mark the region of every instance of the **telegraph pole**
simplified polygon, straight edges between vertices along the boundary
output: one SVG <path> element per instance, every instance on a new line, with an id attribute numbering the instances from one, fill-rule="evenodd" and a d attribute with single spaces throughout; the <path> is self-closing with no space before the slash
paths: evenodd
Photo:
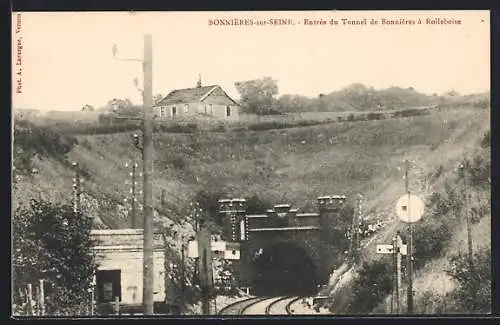
<path id="1" fill-rule="evenodd" d="M 131 223 L 133 228 L 135 228 L 137 224 L 136 215 L 136 169 L 137 165 L 134 161 L 132 164 L 132 176 L 131 174 L 132 180 L 132 189 L 131 187 L 132 193 L 131 212 Z"/>
<path id="2" fill-rule="evenodd" d="M 464 210 L 466 221 L 467 232 L 468 250 L 468 260 L 471 274 L 473 272 L 474 268 L 473 254 L 472 241 L 471 219 L 470 219 L 468 199 L 467 180 L 467 176 L 468 162 L 465 158 L 464 161 L 460 166 L 462 170 L 464 198 Z"/>
<path id="3" fill-rule="evenodd" d="M 154 300 L 154 262 L 153 239 L 154 234 L 153 223 L 153 203 L 152 182 L 153 166 L 152 117 L 152 38 L 151 34 L 145 34 L 144 39 L 143 76 L 144 76 L 143 93 L 143 106 L 144 111 L 143 128 L 143 179 L 144 183 L 143 187 L 144 199 L 144 239 L 143 248 L 144 256 L 143 279 L 143 293 L 144 315 L 152 315 L 154 312 L 153 308 Z"/>
<path id="4" fill-rule="evenodd" d="M 203 315 L 210 315 L 210 304 L 212 289 L 212 263 L 211 240 L 211 235 L 204 223 L 204 220 L 200 220 L 200 228 L 197 234 L 198 248 L 200 256 L 199 264 L 200 262 L 199 272 L 200 284 L 202 299 L 202 311 Z"/>
<path id="5" fill-rule="evenodd" d="M 132 170 L 129 174 L 130 177 L 131 175 L 131 187 L 130 192 L 131 196 L 130 201 L 131 199 L 130 214 L 130 220 L 131 228 L 137 229 L 142 227 L 141 226 L 138 222 L 137 213 L 137 192 L 138 192 L 136 187 L 137 183 L 136 178 L 137 180 L 137 172 L 138 164 L 133 161 L 132 164 Z M 125 201 L 127 202 L 128 200 L 126 197 Z M 128 163 L 127 162 L 126 167 L 128 167 Z"/>
<path id="6" fill-rule="evenodd" d="M 400 235 L 399 236 L 399 232 L 394 239 L 393 243 L 395 258 L 395 277 L 396 275 L 395 284 L 395 304 L 396 314 L 400 314 L 400 299 L 401 277 L 401 251 L 402 243 Z"/>
<path id="7" fill-rule="evenodd" d="M 407 296 L 407 313 L 412 315 L 413 311 L 413 265 L 412 261 L 413 249 L 413 231 L 412 222 L 408 222 L 408 241 L 407 264 L 408 279 Z M 409 173 L 409 160 L 405 160 L 405 186 L 406 192 L 408 196 L 408 202 L 410 202 L 410 198 L 409 179 L 408 175 Z M 411 204 L 408 204 L 408 215 L 411 219 L 411 213 L 410 208 Z"/>
<path id="8" fill-rule="evenodd" d="M 182 236 L 181 251 L 181 260 L 180 273 L 181 281 L 180 286 L 181 284 L 180 293 L 180 303 L 181 315 L 183 312 L 185 301 L 185 281 L 186 283 L 185 274 L 185 258 L 186 242 L 186 238 Z"/>
<path id="9" fill-rule="evenodd" d="M 152 110 L 152 106 L 153 102 L 152 97 L 152 34 L 144 34 L 144 50 L 143 59 L 120 58 L 116 58 L 117 48 L 116 44 L 112 47 L 113 55 L 118 61 L 129 61 L 142 62 L 143 68 L 143 87 L 142 91 L 143 103 L 143 144 L 142 148 L 143 168 L 143 209 L 144 213 L 143 222 L 143 304 L 145 316 L 154 314 L 154 263 L 153 238 L 154 234 L 153 221 L 153 197 L 152 186 L 153 164 L 153 146 L 152 137 L 153 133 Z"/>
<path id="10" fill-rule="evenodd" d="M 80 212 L 81 184 L 80 174 L 78 170 L 78 163 L 73 161 L 72 165 L 75 169 L 75 176 L 73 179 L 73 186 L 72 184 L 73 190 L 73 211 L 76 213 Z"/>
<path id="11" fill-rule="evenodd" d="M 358 206 L 357 211 L 353 212 L 353 217 L 351 229 L 351 233 L 349 253 L 349 259 L 348 263 L 354 263 L 357 255 L 357 251 L 359 244 L 359 222 L 362 215 L 362 198 L 363 198 L 362 194 L 358 194 Z"/>

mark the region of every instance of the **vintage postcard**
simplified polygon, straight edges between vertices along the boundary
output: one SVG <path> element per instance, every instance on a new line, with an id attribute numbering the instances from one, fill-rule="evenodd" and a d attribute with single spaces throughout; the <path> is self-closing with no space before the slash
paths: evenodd
<path id="1" fill-rule="evenodd" d="M 12 273 L 12 317 L 144 317 L 151 315 L 207 316 L 288 315 L 455 315 L 492 314 L 491 302 L 490 11 L 230 11 L 226 12 L 13 12 L 12 17 L 13 152 Z"/>

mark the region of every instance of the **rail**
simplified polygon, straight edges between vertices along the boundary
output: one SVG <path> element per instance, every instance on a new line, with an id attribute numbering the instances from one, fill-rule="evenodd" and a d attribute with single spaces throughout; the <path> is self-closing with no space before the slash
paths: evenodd
<path id="1" fill-rule="evenodd" d="M 291 298 L 293 298 L 289 296 L 285 296 L 275 300 L 268 305 L 266 306 L 265 310 L 265 314 L 267 315 L 271 315 L 271 308 L 281 301 L 286 300 Z M 288 314 L 288 311 L 287 312 Z"/>
<path id="2" fill-rule="evenodd" d="M 266 299 L 268 299 L 268 297 L 251 297 L 246 299 L 235 302 L 226 306 L 219 311 L 219 315 L 241 315 L 251 306 L 257 303 Z"/>
<path id="3" fill-rule="evenodd" d="M 287 304 L 285 308 L 288 315 L 293 315 L 293 311 L 292 311 L 291 307 L 294 303 L 303 298 L 305 297 L 298 297 L 292 300 L 288 303 Z"/>

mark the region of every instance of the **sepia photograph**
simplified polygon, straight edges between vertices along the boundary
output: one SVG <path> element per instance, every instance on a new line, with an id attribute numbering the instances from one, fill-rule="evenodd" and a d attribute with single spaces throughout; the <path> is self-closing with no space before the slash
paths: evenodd
<path id="1" fill-rule="evenodd" d="M 490 75 L 490 12 L 486 10 L 440 11 L 327 11 L 12 12 L 12 115 L 11 318 L 26 317 L 202 317 L 368 316 L 467 316 L 492 314 Z"/>

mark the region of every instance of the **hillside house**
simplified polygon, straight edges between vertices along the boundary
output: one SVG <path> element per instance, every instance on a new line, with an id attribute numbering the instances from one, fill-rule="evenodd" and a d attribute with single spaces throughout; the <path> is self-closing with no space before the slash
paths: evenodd
<path id="1" fill-rule="evenodd" d="M 199 81 L 197 87 L 184 89 L 173 90 L 165 97 L 154 106 L 154 113 L 158 119 L 170 119 L 196 117 L 202 117 L 221 120 L 237 120 L 239 116 L 239 104 L 229 97 L 220 85 L 202 86 Z"/>

